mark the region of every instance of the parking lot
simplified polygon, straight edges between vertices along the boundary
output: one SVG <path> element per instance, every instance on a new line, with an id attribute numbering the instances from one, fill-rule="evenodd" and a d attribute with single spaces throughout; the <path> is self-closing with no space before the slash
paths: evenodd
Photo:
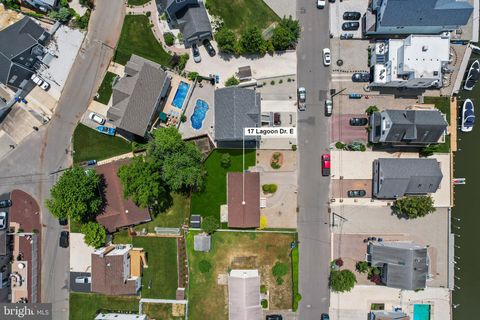
<path id="1" fill-rule="evenodd" d="M 346 1 L 337 1 L 332 4 L 330 2 L 330 31 L 334 38 L 338 38 L 342 33 L 346 33 L 353 34 L 354 39 L 358 39 L 362 38 L 362 31 L 361 20 L 354 20 L 360 23 L 358 30 L 352 31 L 353 30 L 347 31 L 342 30 L 342 24 L 347 21 L 343 19 L 344 12 L 349 11 L 359 12 L 363 16 L 367 8 L 368 4 L 368 0 L 350 0 Z"/>
<path id="2" fill-rule="evenodd" d="M 360 141 L 366 144 L 368 141 L 368 135 L 367 126 L 352 126 L 349 122 L 351 118 L 368 118 L 364 112 L 359 114 L 349 114 L 333 115 L 331 123 L 332 128 L 331 132 L 332 142 L 333 143 L 340 141 L 346 144 L 351 143 L 355 141 Z"/>

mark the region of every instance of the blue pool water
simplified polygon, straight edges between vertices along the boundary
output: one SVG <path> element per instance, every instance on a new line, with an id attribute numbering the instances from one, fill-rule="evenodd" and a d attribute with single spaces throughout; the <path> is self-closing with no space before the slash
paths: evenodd
<path id="1" fill-rule="evenodd" d="M 173 106 L 177 107 L 177 108 L 181 109 L 184 103 L 184 101 L 186 97 L 189 90 L 190 85 L 189 84 L 182 81 L 181 81 L 178 87 L 173 100 L 172 102 Z"/>
<path id="2" fill-rule="evenodd" d="M 413 316 L 413 320 L 430 320 L 430 310 L 431 306 L 428 304 L 414 304 Z"/>
<path id="3" fill-rule="evenodd" d="M 199 99 L 197 99 L 193 114 L 192 114 L 191 118 L 191 122 L 192 128 L 196 129 L 197 130 L 201 128 L 202 126 L 203 121 L 209 108 L 207 103 L 203 100 Z"/>

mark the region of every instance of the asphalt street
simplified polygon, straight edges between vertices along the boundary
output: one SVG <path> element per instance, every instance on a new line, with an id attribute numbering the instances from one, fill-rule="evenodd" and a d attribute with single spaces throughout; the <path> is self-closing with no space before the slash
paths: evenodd
<path id="1" fill-rule="evenodd" d="M 307 110 L 298 114 L 299 171 L 298 180 L 298 204 L 299 208 L 298 225 L 300 256 L 300 275 L 299 290 L 302 296 L 299 306 L 298 319 L 305 320 L 313 319 L 318 320 L 322 313 L 328 313 L 329 307 L 329 294 L 328 282 L 330 255 L 330 224 L 328 210 L 328 199 L 330 178 L 321 176 L 321 155 L 328 152 L 329 130 L 329 118 L 324 116 L 324 101 L 328 94 L 329 90 L 330 69 L 322 64 L 322 49 L 329 46 L 329 6 L 334 4 L 328 3 L 324 9 L 317 9 L 313 0 L 297 0 L 297 15 L 302 27 L 302 35 L 297 48 L 297 85 L 306 87 L 307 97 Z"/>
<path id="2" fill-rule="evenodd" d="M 69 267 L 69 249 L 63 249 L 58 246 L 60 227 L 57 220 L 53 218 L 44 206 L 45 199 L 49 198 L 49 191 L 59 174 L 52 174 L 71 165 L 70 151 L 72 134 L 77 124 L 100 84 L 103 75 L 113 54 L 121 29 L 125 12 L 125 2 L 116 0 L 103 0 L 96 2 L 96 8 L 91 16 L 88 34 L 76 59 L 68 78 L 58 105 L 50 123 L 28 137 L 19 146 L 0 161 L 0 193 L 10 191 L 16 188 L 29 193 L 37 200 L 41 208 L 43 240 L 42 247 L 42 302 L 49 302 L 53 304 L 53 319 L 68 319 L 68 313 L 69 281 L 68 277 Z"/>

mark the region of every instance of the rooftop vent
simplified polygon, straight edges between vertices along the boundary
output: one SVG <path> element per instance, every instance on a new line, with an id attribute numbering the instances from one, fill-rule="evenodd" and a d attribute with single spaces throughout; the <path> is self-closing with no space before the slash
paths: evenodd
<path id="1" fill-rule="evenodd" d="M 422 46 L 422 51 L 425 52 L 428 50 L 428 46 L 427 45 L 423 45 L 425 46 Z"/>

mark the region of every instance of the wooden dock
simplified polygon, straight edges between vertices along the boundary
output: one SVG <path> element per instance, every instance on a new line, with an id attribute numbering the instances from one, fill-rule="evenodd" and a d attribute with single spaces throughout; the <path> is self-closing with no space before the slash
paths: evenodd
<path id="1" fill-rule="evenodd" d="M 453 96 L 450 100 L 450 128 L 449 126 L 450 137 L 451 151 L 456 153 L 457 149 L 457 113 L 458 115 L 457 109 L 458 111 L 457 104 L 457 98 Z"/>

